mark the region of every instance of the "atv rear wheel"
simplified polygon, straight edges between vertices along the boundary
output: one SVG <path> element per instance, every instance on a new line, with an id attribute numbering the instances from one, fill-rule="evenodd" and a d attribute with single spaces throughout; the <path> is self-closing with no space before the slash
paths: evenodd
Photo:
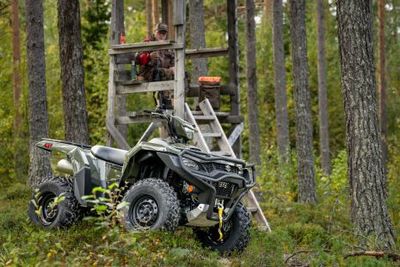
<path id="1" fill-rule="evenodd" d="M 231 217 L 228 221 L 223 224 L 222 231 L 223 235 L 223 239 L 219 241 L 219 234 L 218 230 L 219 226 L 218 224 L 212 227 L 208 228 L 208 230 L 200 229 L 196 229 L 195 232 L 198 238 L 203 245 L 210 248 L 218 251 L 222 253 L 226 253 L 230 254 L 234 251 L 242 252 L 247 245 L 250 239 L 250 231 L 249 231 L 251 222 L 249 213 L 246 208 L 241 202 L 236 207 Z"/>
<path id="2" fill-rule="evenodd" d="M 180 207 L 176 192 L 174 190 L 169 184 L 162 180 L 153 178 L 137 181 L 125 195 L 122 201 L 129 203 L 126 207 L 122 208 L 123 221 L 127 229 L 132 230 L 159 229 L 163 230 L 174 231 L 178 225 L 179 221 L 179 207 Z"/>
<path id="3" fill-rule="evenodd" d="M 33 197 L 28 206 L 28 216 L 34 224 L 47 228 L 63 228 L 71 225 L 82 217 L 82 210 L 74 195 L 72 181 L 64 177 L 55 177 L 39 185 L 37 193 L 34 193 Z"/>

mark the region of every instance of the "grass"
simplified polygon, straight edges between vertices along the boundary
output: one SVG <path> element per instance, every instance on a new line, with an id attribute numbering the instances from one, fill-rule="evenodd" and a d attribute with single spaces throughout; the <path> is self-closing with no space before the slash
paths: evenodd
<path id="1" fill-rule="evenodd" d="M 311 266 L 393 266 L 393 262 L 387 259 L 377 259 L 370 257 L 355 257 L 344 259 L 344 255 L 352 251 L 359 250 L 349 222 L 347 204 L 344 198 L 334 194 L 327 196 L 316 206 L 301 205 L 284 199 L 285 193 L 275 191 L 261 203 L 272 228 L 272 233 L 258 231 L 254 226 L 251 232 L 251 242 L 243 253 L 224 257 L 213 251 L 202 247 L 195 238 L 190 228 L 181 227 L 174 233 L 156 231 L 139 233 L 127 232 L 119 226 L 111 229 L 98 228 L 91 220 L 83 220 L 69 229 L 59 230 L 45 230 L 37 227 L 30 223 L 27 216 L 27 204 L 31 195 L 30 190 L 23 184 L 17 183 L 0 190 L 0 266 L 128 266 L 296 266 L 307 263 Z"/>

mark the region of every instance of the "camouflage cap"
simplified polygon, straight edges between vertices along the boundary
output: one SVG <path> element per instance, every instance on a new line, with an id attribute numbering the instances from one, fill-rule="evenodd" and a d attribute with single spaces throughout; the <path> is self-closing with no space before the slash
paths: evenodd
<path id="1" fill-rule="evenodd" d="M 156 32 L 165 31 L 163 32 L 168 32 L 168 26 L 166 24 L 162 23 L 157 23 L 159 24 L 156 24 L 154 31 Z"/>

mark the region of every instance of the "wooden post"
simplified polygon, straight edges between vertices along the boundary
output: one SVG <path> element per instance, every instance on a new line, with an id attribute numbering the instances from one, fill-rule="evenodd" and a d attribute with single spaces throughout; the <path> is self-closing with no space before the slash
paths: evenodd
<path id="1" fill-rule="evenodd" d="M 150 37 L 153 31 L 153 24 L 152 15 L 153 13 L 152 0 L 145 0 L 146 12 L 146 19 L 147 35 Z"/>
<path id="2" fill-rule="evenodd" d="M 168 22 L 168 0 L 161 0 L 161 20 L 162 22 L 167 24 Z"/>
<path id="3" fill-rule="evenodd" d="M 168 0 L 168 20 L 164 22 L 168 24 L 168 39 L 172 39 L 171 40 L 175 37 L 174 16 L 175 16 L 174 11 L 174 5 L 176 1 L 172 0 Z"/>
<path id="4" fill-rule="evenodd" d="M 152 24 L 155 25 L 158 23 L 159 23 L 159 11 L 158 0 L 152 0 Z"/>
<path id="5" fill-rule="evenodd" d="M 121 35 L 125 36 L 124 21 L 124 0 L 112 0 L 111 23 L 111 30 L 110 43 L 111 45 L 120 43 Z M 119 115 L 126 115 L 126 100 L 125 96 L 121 96 L 115 97 L 115 92 L 114 73 L 111 73 L 111 69 L 110 70 L 109 82 L 108 95 L 109 93 L 108 99 L 107 122 L 114 125 L 114 120 L 115 106 L 117 106 Z M 126 138 L 127 132 L 127 125 L 119 125 L 118 128 L 120 130 L 123 137 Z M 112 142 L 110 134 L 107 137 L 107 145 L 111 146 Z M 115 67 L 113 56 L 110 58 L 110 69 L 112 64 Z M 112 98 L 112 100 L 109 99 Z"/>
<path id="6" fill-rule="evenodd" d="M 238 35 L 238 31 L 237 8 L 237 0 L 227 0 L 227 13 L 228 19 L 227 23 L 228 27 L 228 42 L 229 64 L 229 82 L 228 87 L 235 93 L 231 98 L 231 115 L 240 115 L 240 108 L 239 104 L 240 102 L 239 79 L 239 58 Z M 239 137 L 233 146 L 233 149 L 238 158 L 241 158 L 241 138 Z"/>
<path id="7" fill-rule="evenodd" d="M 174 17 L 173 24 L 175 28 L 175 39 L 178 44 L 182 44 L 183 49 L 176 49 L 175 60 L 175 78 L 174 103 L 174 107 L 175 115 L 184 118 L 185 89 L 185 84 L 184 80 L 185 74 L 185 22 L 186 0 L 174 0 Z"/>

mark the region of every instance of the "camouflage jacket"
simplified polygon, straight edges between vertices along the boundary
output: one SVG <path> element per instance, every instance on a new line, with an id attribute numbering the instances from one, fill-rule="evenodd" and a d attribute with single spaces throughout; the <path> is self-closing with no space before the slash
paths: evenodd
<path id="1" fill-rule="evenodd" d="M 166 80 L 170 80 L 174 78 L 174 72 L 169 68 L 174 67 L 175 59 L 174 51 L 168 50 L 157 50 L 159 51 L 147 52 L 143 53 L 150 53 L 154 57 L 145 65 L 140 65 L 138 75 L 143 76 L 146 81 Z M 149 39 L 153 42 L 155 40 Z"/>

